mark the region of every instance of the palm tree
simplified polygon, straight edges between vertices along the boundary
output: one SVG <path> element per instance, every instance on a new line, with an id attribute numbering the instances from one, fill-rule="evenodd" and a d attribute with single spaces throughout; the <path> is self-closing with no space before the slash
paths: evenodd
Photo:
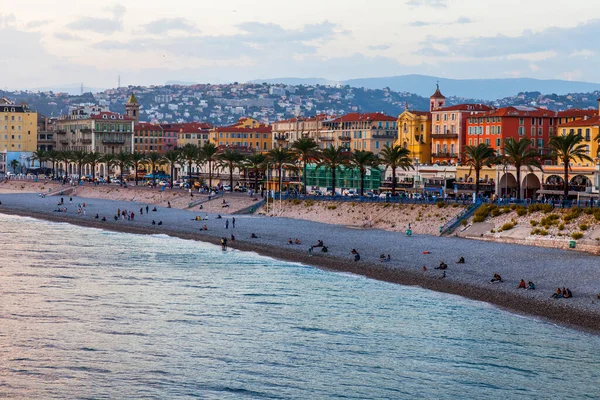
<path id="1" fill-rule="evenodd" d="M 303 191 L 305 195 L 307 193 L 306 186 L 307 164 L 311 161 L 316 160 L 318 146 L 312 138 L 301 138 L 292 144 L 292 150 L 296 156 L 303 164 Z"/>
<path id="2" fill-rule="evenodd" d="M 106 177 L 108 181 L 110 178 L 110 172 L 111 168 L 115 165 L 116 162 L 114 154 L 104 154 L 102 160 L 106 165 Z"/>
<path id="3" fill-rule="evenodd" d="M 123 184 L 123 180 L 125 169 L 131 166 L 131 153 L 125 152 L 126 151 L 122 151 L 116 155 L 114 160 L 114 164 L 118 166 L 120 171 L 120 180 Z"/>
<path id="4" fill-rule="evenodd" d="M 395 195 L 396 181 L 396 171 L 398 167 L 405 171 L 413 168 L 412 159 L 411 159 L 409 150 L 399 145 L 390 146 L 386 145 L 382 150 L 379 155 L 381 163 L 392 170 L 392 195 Z"/>
<path id="5" fill-rule="evenodd" d="M 282 182 L 283 174 L 282 176 L 283 170 L 283 166 L 292 162 L 293 160 L 293 154 L 289 149 L 277 147 L 269 151 L 268 156 L 269 163 L 273 163 L 278 171 L 280 182 Z M 281 192 L 283 188 L 279 187 L 279 192 Z"/>
<path id="6" fill-rule="evenodd" d="M 175 165 L 180 162 L 181 154 L 180 156 L 180 151 L 176 150 L 168 150 L 163 157 L 163 160 L 169 165 L 170 175 L 170 186 L 172 189 L 173 185 L 174 173 Z"/>
<path id="7" fill-rule="evenodd" d="M 88 154 L 87 152 L 80 150 L 76 150 L 71 153 L 71 159 L 69 159 L 77 165 L 77 173 L 79 177 L 78 179 L 81 180 L 82 178 L 82 169 L 83 165 L 85 165 L 87 160 Z"/>
<path id="8" fill-rule="evenodd" d="M 91 166 L 92 178 L 92 183 L 95 179 L 95 172 L 97 164 L 101 163 L 102 162 L 104 157 L 101 153 L 97 152 L 92 152 L 87 155 L 87 157 L 86 162 Z"/>
<path id="9" fill-rule="evenodd" d="M 218 164 L 221 169 L 229 168 L 229 174 L 230 192 L 233 191 L 233 170 L 240 165 L 240 163 L 244 160 L 244 156 L 236 150 L 227 149 L 218 155 Z"/>
<path id="10" fill-rule="evenodd" d="M 40 166 L 40 170 L 42 167 L 42 163 L 44 163 L 47 159 L 47 152 L 43 150 L 37 150 L 32 153 L 32 160 L 36 160 L 39 161 Z"/>
<path id="11" fill-rule="evenodd" d="M 483 167 L 487 165 L 491 165 L 497 158 L 494 149 L 483 143 L 481 143 L 476 146 L 466 146 L 465 148 L 466 164 L 475 170 L 475 192 L 476 198 L 479 193 L 480 184 L 479 182 L 480 172 Z"/>
<path id="12" fill-rule="evenodd" d="M 146 160 L 149 164 L 150 162 L 153 178 L 153 183 L 157 182 L 156 181 L 156 172 L 157 166 L 163 165 L 164 161 L 162 156 L 159 153 L 155 152 L 151 152 L 146 155 Z"/>
<path id="13" fill-rule="evenodd" d="M 366 173 L 368 168 L 377 166 L 379 161 L 376 155 L 370 151 L 360 150 L 355 150 L 352 154 L 350 160 L 351 165 L 358 168 L 360 176 L 360 197 L 364 196 L 364 181 Z"/>
<path id="14" fill-rule="evenodd" d="M 320 152 L 320 161 L 317 165 L 331 171 L 332 183 L 332 195 L 335 196 L 336 194 L 336 174 L 339 169 L 340 172 L 342 167 L 348 164 L 349 160 L 350 154 L 346 148 L 329 146 Z"/>
<path id="15" fill-rule="evenodd" d="M 206 142 L 202 148 L 201 151 L 204 162 L 208 163 L 209 171 L 209 188 L 212 188 L 212 177 L 213 167 L 214 163 L 218 161 L 217 159 L 218 147 L 214 143 L 210 142 Z"/>
<path id="16" fill-rule="evenodd" d="M 533 171 L 533 167 L 539 168 L 541 170 L 541 164 L 539 160 L 539 156 L 534 149 L 531 148 L 531 140 L 524 138 L 522 138 L 518 141 L 513 138 L 509 138 L 505 140 L 504 149 L 504 158 L 509 165 L 514 165 L 516 169 L 517 191 L 517 200 L 520 200 L 521 194 L 521 167 L 527 167 L 528 171 Z"/>
<path id="17" fill-rule="evenodd" d="M 69 150 L 65 150 L 60 152 L 59 157 L 59 161 L 64 164 L 64 174 L 67 175 L 68 171 L 68 164 L 71 162 L 72 158 L 72 152 L 68 151 Z"/>
<path id="18" fill-rule="evenodd" d="M 264 153 L 254 153 L 246 158 L 246 166 L 253 171 L 254 175 L 254 190 L 257 191 L 258 189 L 259 173 L 265 171 L 265 162 L 267 158 Z"/>
<path id="19" fill-rule="evenodd" d="M 10 163 L 10 165 L 13 169 L 13 173 L 17 173 L 16 171 L 19 166 L 19 161 L 15 159 L 13 159 Z"/>
<path id="20" fill-rule="evenodd" d="M 583 141 L 583 137 L 571 131 L 567 136 L 554 136 L 550 138 L 549 145 L 550 152 L 549 157 L 551 158 L 555 158 L 564 164 L 564 200 L 567 200 L 569 189 L 569 182 L 568 175 L 570 167 L 570 163 L 576 161 L 576 160 L 593 162 L 593 160 L 588 154 L 587 145 L 580 143 Z"/>
<path id="21" fill-rule="evenodd" d="M 188 173 L 189 177 L 188 180 L 190 187 L 192 186 L 191 171 L 192 164 L 196 162 L 199 157 L 200 153 L 200 149 L 196 146 L 192 144 L 186 144 L 181 150 L 180 158 L 181 156 L 181 161 L 187 163 L 188 169 Z"/>
<path id="22" fill-rule="evenodd" d="M 139 152 L 135 152 L 131 154 L 131 163 L 134 168 L 135 172 L 135 184 L 137 187 L 138 183 L 138 173 L 140 165 L 142 165 L 147 161 L 146 156 L 145 154 Z"/>
<path id="23" fill-rule="evenodd" d="M 52 149 L 54 150 L 49 150 L 47 153 L 47 160 L 51 162 L 52 164 L 52 176 L 54 177 L 56 173 L 55 167 L 57 162 L 60 161 L 60 152 L 57 152 L 59 151 Z"/>

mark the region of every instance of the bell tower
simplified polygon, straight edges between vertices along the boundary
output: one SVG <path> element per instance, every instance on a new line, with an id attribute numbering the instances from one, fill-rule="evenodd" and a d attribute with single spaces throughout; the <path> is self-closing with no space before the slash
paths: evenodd
<path id="1" fill-rule="evenodd" d="M 133 118 L 135 120 L 135 124 L 139 123 L 139 112 L 140 106 L 138 101 L 134 94 L 132 93 L 129 98 L 125 106 L 126 110 L 126 115 L 129 117 Z"/>
<path id="2" fill-rule="evenodd" d="M 439 81 L 436 86 L 436 90 L 434 94 L 430 97 L 430 112 L 435 111 L 441 108 L 445 107 L 446 101 L 446 99 L 440 91 L 439 86 Z"/>

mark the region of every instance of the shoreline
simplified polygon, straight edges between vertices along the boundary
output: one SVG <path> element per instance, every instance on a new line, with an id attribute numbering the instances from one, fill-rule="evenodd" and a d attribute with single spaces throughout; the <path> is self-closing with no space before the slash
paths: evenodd
<path id="1" fill-rule="evenodd" d="M 263 239 L 261 234 L 261 240 L 257 242 L 237 237 L 235 242 L 229 242 L 229 247 L 242 251 L 247 251 L 281 260 L 300 263 L 332 271 L 350 273 L 386 282 L 410 286 L 418 286 L 425 289 L 459 296 L 488 303 L 508 311 L 522 315 L 536 317 L 571 328 L 583 330 L 595 334 L 600 334 L 600 301 L 594 309 L 578 307 L 564 299 L 559 300 L 542 298 L 534 298 L 525 293 L 520 292 L 515 295 L 506 292 L 511 288 L 512 284 L 486 286 L 453 279 L 440 280 L 436 276 L 426 275 L 420 271 L 397 268 L 373 261 L 367 261 L 366 256 L 357 264 L 347 257 L 331 254 L 309 256 L 303 249 L 288 246 L 282 242 Z M 108 221 L 104 222 L 92 219 L 90 215 L 86 218 L 69 214 L 56 214 L 51 212 L 3 206 L 0 209 L 0 213 L 33 218 L 54 222 L 62 222 L 80 226 L 134 234 L 163 234 L 188 240 L 200 241 L 219 245 L 223 232 L 216 234 L 212 229 L 204 233 L 195 233 L 180 226 L 175 228 L 164 226 L 160 228 Z M 460 239 L 469 246 L 477 240 Z M 274 218 L 263 217 L 261 222 L 266 224 Z M 95 202 L 94 198 L 85 201 Z M 366 230 L 367 234 L 376 231 Z M 435 238 L 442 240 L 446 238 Z"/>

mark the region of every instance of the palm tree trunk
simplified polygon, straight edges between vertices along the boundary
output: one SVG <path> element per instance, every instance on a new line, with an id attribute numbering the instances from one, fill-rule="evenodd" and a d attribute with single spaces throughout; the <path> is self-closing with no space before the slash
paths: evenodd
<path id="1" fill-rule="evenodd" d="M 364 183 L 365 171 L 361 169 L 360 172 L 360 196 L 363 197 L 364 195 Z"/>
<path id="2" fill-rule="evenodd" d="M 480 168 L 475 168 L 475 181 L 476 179 L 475 186 L 475 196 L 477 199 L 479 192 L 480 186 L 479 184 Z"/>
<path id="3" fill-rule="evenodd" d="M 569 164 L 568 162 L 564 162 L 564 201 L 566 202 L 568 198 L 569 188 L 568 174 L 569 168 Z"/>
<path id="4" fill-rule="evenodd" d="M 212 189 L 212 161 L 208 161 L 209 169 L 209 189 Z"/>
<path id="5" fill-rule="evenodd" d="M 138 173 L 139 165 L 137 162 L 135 165 L 135 186 L 139 185 L 138 184 Z"/>
<path id="6" fill-rule="evenodd" d="M 233 190 L 233 170 L 234 166 L 232 165 L 229 166 L 230 178 L 230 192 L 234 191 Z"/>
<path id="7" fill-rule="evenodd" d="M 174 166 L 172 162 L 170 165 L 170 187 L 172 190 L 173 186 L 173 184 Z"/>
<path id="8" fill-rule="evenodd" d="M 190 190 L 192 188 L 191 173 L 191 167 L 192 163 L 190 160 L 188 163 L 188 182 L 190 186 Z"/>
<path id="9" fill-rule="evenodd" d="M 303 167 L 303 190 L 305 195 L 307 194 L 306 181 L 307 167 L 307 163 L 305 159 Z"/>
<path id="10" fill-rule="evenodd" d="M 517 183 L 517 200 L 520 200 L 521 198 L 521 170 L 520 165 L 515 165 L 517 169 L 516 171 Z"/>
<path id="11" fill-rule="evenodd" d="M 336 167 L 333 167 L 332 170 L 332 196 L 335 196 L 336 194 L 335 190 L 336 188 L 335 184 L 336 178 Z"/>
<path id="12" fill-rule="evenodd" d="M 254 168 L 255 180 L 254 191 L 257 192 L 258 188 L 258 174 L 259 172 L 257 168 L 255 170 Z"/>
<path id="13" fill-rule="evenodd" d="M 124 168 L 124 164 L 121 164 L 120 167 L 120 180 L 121 184 L 123 184 Z"/>
<path id="14" fill-rule="evenodd" d="M 396 182 L 396 167 L 392 167 L 392 196 L 396 195 L 395 194 Z"/>

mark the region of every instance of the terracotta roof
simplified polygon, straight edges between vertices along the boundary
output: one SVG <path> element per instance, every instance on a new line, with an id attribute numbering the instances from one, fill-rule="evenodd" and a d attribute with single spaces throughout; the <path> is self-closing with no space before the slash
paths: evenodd
<path id="1" fill-rule="evenodd" d="M 363 114 L 357 113 L 350 113 L 335 119 L 329 122 L 350 122 L 373 121 L 396 121 L 398 118 L 381 113 L 367 113 Z"/>
<path id="2" fill-rule="evenodd" d="M 310 122 L 318 120 L 322 121 L 327 119 L 329 115 L 325 114 L 318 114 L 318 115 L 310 117 L 294 117 L 289 119 L 277 121 L 274 123 L 279 123 L 298 122 Z"/>
<path id="3" fill-rule="evenodd" d="M 121 120 L 132 121 L 135 119 L 134 118 L 123 115 L 117 113 L 109 112 L 101 112 L 99 113 L 91 116 L 90 118 L 96 120 L 105 120 L 110 121 Z"/>
<path id="4" fill-rule="evenodd" d="M 572 117 L 593 117 L 598 115 L 598 110 L 596 109 L 568 109 L 570 110 L 561 111 L 557 112 L 557 117 L 559 118 Z"/>
<path id="5" fill-rule="evenodd" d="M 568 127 L 583 127 L 596 126 L 600 125 L 600 116 L 596 116 L 591 118 L 572 121 L 564 124 L 559 125 L 559 128 Z"/>
<path id="6" fill-rule="evenodd" d="M 461 104 L 457 105 L 451 106 L 435 110 L 433 112 L 457 111 L 461 111 L 470 112 L 472 111 L 477 112 L 481 112 L 490 111 L 493 109 L 487 105 L 481 104 Z"/>
<path id="7" fill-rule="evenodd" d="M 527 106 L 511 106 L 493 110 L 489 112 L 486 112 L 480 115 L 484 117 L 535 117 L 539 118 L 541 117 L 554 118 L 556 114 L 555 112 L 545 109 Z"/>
<path id="8" fill-rule="evenodd" d="M 431 99 L 435 98 L 438 99 L 445 99 L 445 96 L 443 96 L 439 88 L 439 84 L 436 85 L 436 90 L 434 94 L 429 98 Z"/>
<path id="9" fill-rule="evenodd" d="M 212 125 L 208 123 L 203 123 L 194 122 L 190 123 L 184 123 L 180 124 L 179 129 L 180 132 L 208 132 L 212 127 Z"/>
<path id="10" fill-rule="evenodd" d="M 158 130 L 162 131 L 163 130 L 161 126 L 157 124 L 154 124 L 146 122 L 140 122 L 135 125 L 135 129 L 136 131 L 141 130 Z"/>
<path id="11" fill-rule="evenodd" d="M 213 130 L 216 132 L 235 133 L 271 133 L 273 128 L 269 125 L 265 125 L 261 124 L 254 127 L 244 127 L 246 126 L 236 124 L 236 125 L 227 126 L 221 127 L 217 127 Z"/>

